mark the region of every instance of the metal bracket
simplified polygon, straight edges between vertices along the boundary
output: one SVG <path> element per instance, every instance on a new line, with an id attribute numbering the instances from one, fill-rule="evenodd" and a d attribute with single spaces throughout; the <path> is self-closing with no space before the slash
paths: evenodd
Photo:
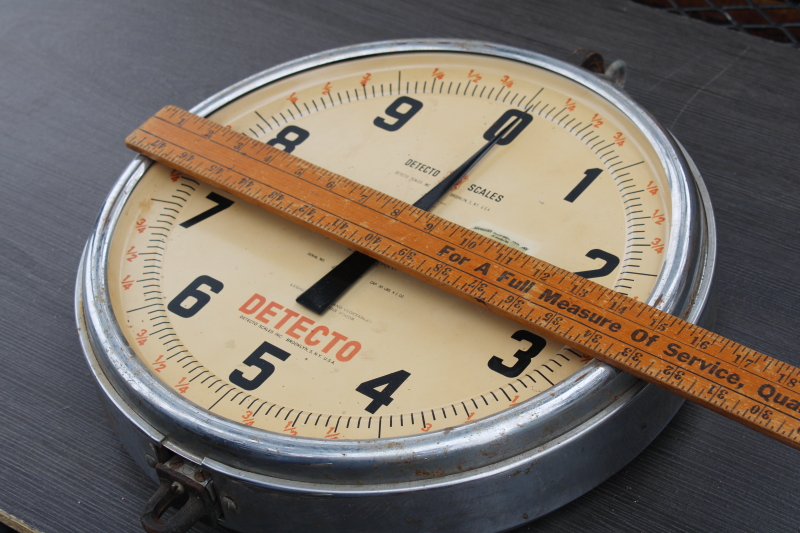
<path id="1" fill-rule="evenodd" d="M 596 73 L 601 77 L 611 82 L 620 88 L 624 88 L 627 76 L 627 64 L 622 60 L 616 60 L 606 67 L 602 55 L 586 48 L 578 48 L 569 56 L 569 61 L 586 69 Z"/>
<path id="2" fill-rule="evenodd" d="M 219 513 L 210 475 L 202 470 L 200 466 L 185 460 L 177 455 L 163 463 L 157 463 L 155 467 L 160 483 L 159 488 L 146 504 L 140 519 L 146 533 L 185 533 L 198 521 L 203 520 L 215 527 Z M 166 521 L 160 519 L 170 506 L 177 508 L 177 512 Z"/>

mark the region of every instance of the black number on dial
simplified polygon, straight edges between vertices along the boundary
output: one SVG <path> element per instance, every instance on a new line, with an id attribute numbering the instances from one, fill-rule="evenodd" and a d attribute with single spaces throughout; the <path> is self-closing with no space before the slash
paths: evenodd
<path id="1" fill-rule="evenodd" d="M 275 367 L 272 363 L 262 358 L 263 355 L 269 354 L 283 361 L 285 361 L 291 354 L 265 341 L 251 354 L 242 363 L 250 367 L 258 368 L 260 371 L 256 376 L 251 379 L 247 379 L 241 371 L 237 369 L 232 372 L 229 378 L 232 383 L 245 390 L 251 391 L 257 388 L 263 384 L 267 378 L 273 374 Z"/>
<path id="2" fill-rule="evenodd" d="M 522 341 L 528 341 L 532 345 L 526 350 L 518 350 L 514 355 L 517 359 L 516 363 L 510 367 L 503 364 L 503 360 L 497 356 L 493 356 L 488 363 L 488 367 L 494 371 L 504 376 L 511 378 L 519 376 L 528 366 L 533 358 L 539 354 L 544 348 L 546 344 L 546 339 L 526 330 L 518 330 L 511 336 L 513 340 Z"/>
<path id="3" fill-rule="evenodd" d="M 295 148 L 295 147 L 303 142 L 309 137 L 310 133 L 307 131 L 297 126 L 289 125 L 282 129 L 275 137 L 266 143 L 271 146 L 281 145 L 286 153 L 291 153 Z M 292 134 L 291 138 L 287 137 Z"/>
<path id="4" fill-rule="evenodd" d="M 422 102 L 406 96 L 400 96 L 383 112 L 390 117 L 396 119 L 393 123 L 387 123 L 383 117 L 376 117 L 373 122 L 375 126 L 391 132 L 398 130 L 410 120 L 423 106 Z M 401 106 L 409 106 L 402 111 Z"/>
<path id="5" fill-rule="evenodd" d="M 602 172 L 602 169 L 589 169 L 585 171 L 585 176 L 564 199 L 569 202 L 574 202 L 591 184 Z"/>
<path id="6" fill-rule="evenodd" d="M 497 143 L 497 145 L 507 145 L 513 141 L 528 125 L 532 121 L 533 117 L 521 110 L 511 109 L 505 112 L 484 134 L 484 139 L 490 141 L 509 123 L 519 117 L 522 117 L 519 123 L 501 139 Z"/>
<path id="7" fill-rule="evenodd" d="M 365 409 L 365 410 L 374 415 L 381 406 L 387 406 L 394 400 L 391 396 L 404 382 L 410 376 L 409 372 L 401 370 L 387 375 L 363 382 L 355 390 L 373 400 Z M 385 385 L 385 387 L 380 391 L 376 389 Z"/>
<path id="8" fill-rule="evenodd" d="M 605 262 L 603 266 L 597 269 L 578 272 L 574 273 L 587 279 L 602 277 L 612 273 L 619 264 L 620 263 L 620 259 L 614 255 L 599 249 L 592 249 L 585 255 L 591 259 L 599 259 Z"/>
<path id="9" fill-rule="evenodd" d="M 181 227 L 188 228 L 222 211 L 234 204 L 234 201 L 224 197 L 214 192 L 210 192 L 206 198 L 218 204 L 215 206 L 193 217 L 180 224 Z"/>
<path id="10" fill-rule="evenodd" d="M 211 299 L 210 295 L 200 290 L 200 287 L 204 285 L 208 287 L 212 293 L 218 294 L 224 287 L 223 283 L 207 275 L 201 275 L 193 281 L 174 298 L 170 301 L 167 307 L 169 311 L 183 318 L 190 318 L 196 315 Z"/>

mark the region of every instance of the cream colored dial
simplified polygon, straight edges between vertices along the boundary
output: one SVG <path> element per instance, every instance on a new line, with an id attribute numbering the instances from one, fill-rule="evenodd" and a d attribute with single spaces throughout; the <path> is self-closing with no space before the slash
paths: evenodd
<path id="1" fill-rule="evenodd" d="M 469 303 L 379 264 L 321 316 L 294 303 L 298 295 L 350 254 L 345 247 L 159 165 L 149 169 L 129 197 L 114 231 L 108 258 L 108 280 L 113 309 L 131 347 L 156 376 L 179 395 L 216 414 L 247 425 L 289 435 L 335 439 L 385 438 L 439 430 L 479 419 L 525 401 L 572 374 L 588 359 Z M 668 184 L 657 154 L 633 122 L 599 95 L 562 76 L 527 64 L 479 54 L 428 52 L 389 54 L 340 62 L 300 72 L 249 93 L 214 113 L 210 118 L 342 175 L 412 203 L 467 159 L 509 120 L 527 109 L 532 121 L 523 121 L 432 209 L 434 213 L 642 300 L 652 289 L 667 253 L 670 218 Z"/>

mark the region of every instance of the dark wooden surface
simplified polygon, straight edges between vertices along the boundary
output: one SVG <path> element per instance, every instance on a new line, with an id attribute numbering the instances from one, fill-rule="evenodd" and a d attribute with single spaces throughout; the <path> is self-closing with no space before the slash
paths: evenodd
<path id="1" fill-rule="evenodd" d="M 329 48 L 375 40 L 415 37 L 471 38 L 503 43 L 563 58 L 580 45 L 600 51 L 607 59 L 624 58 L 631 69 L 627 90 L 679 138 L 693 156 L 708 184 L 717 214 L 719 311 L 716 332 L 799 365 L 800 293 L 796 282 L 800 265 L 800 121 L 800 51 L 664 13 L 623 0 L 507 3 L 475 0 L 311 1 L 306 2 L 103 0 L 46 1 L 0 1 L 0 435 L 0 521 L 15 518 L 42 532 L 137 532 L 140 508 L 155 488 L 127 456 L 107 424 L 79 346 L 73 318 L 73 286 L 81 249 L 105 196 L 132 154 L 123 146 L 123 137 L 166 103 L 189 107 L 232 83 L 275 64 Z M 800 453 L 693 405 L 686 405 L 656 441 L 627 467 L 586 496 L 521 529 L 525 532 L 674 531 L 800 531 Z"/>

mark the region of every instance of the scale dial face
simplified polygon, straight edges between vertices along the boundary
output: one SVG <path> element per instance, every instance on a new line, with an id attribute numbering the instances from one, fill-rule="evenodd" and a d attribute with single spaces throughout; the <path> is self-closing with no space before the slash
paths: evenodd
<path id="1" fill-rule="evenodd" d="M 347 248 L 160 165 L 152 165 L 129 195 L 114 229 L 107 259 L 107 280 L 114 314 L 136 356 L 174 393 L 215 414 L 243 424 L 284 435 L 330 439 L 394 438 L 445 429 L 485 418 L 540 394 L 580 369 L 589 360 L 555 342 L 538 337 L 517 324 L 385 266 L 374 267 L 327 312 L 318 316 L 294 302 L 298 295 L 350 254 Z M 530 114 L 431 210 L 438 215 L 639 299 L 647 299 L 670 252 L 670 188 L 656 149 L 630 118 L 596 93 L 562 75 L 528 64 L 489 55 L 438 51 L 383 54 L 316 66 L 255 89 L 214 112 L 210 118 L 332 171 L 411 203 L 471 156 L 506 123 L 526 110 Z"/>

